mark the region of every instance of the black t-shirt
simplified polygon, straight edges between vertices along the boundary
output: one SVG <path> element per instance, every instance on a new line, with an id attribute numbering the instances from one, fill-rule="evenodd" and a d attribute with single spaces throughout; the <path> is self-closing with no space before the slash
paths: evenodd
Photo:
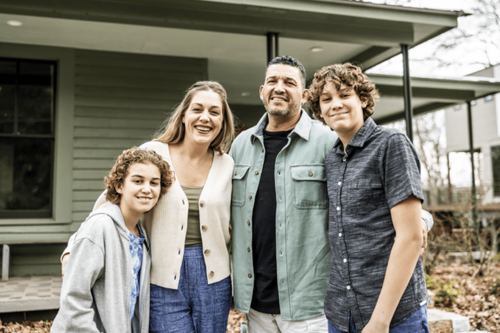
<path id="1" fill-rule="evenodd" d="M 276 261 L 276 203 L 275 180 L 274 174 L 276 158 L 278 154 L 288 142 L 287 136 L 292 130 L 280 132 L 269 132 L 264 130 L 263 136 L 266 151 L 264 163 L 253 209 L 253 225 L 252 230 L 253 234 L 252 245 L 253 250 L 254 282 L 254 287 L 252 299 L 251 308 L 263 313 L 272 314 L 280 314 Z"/>

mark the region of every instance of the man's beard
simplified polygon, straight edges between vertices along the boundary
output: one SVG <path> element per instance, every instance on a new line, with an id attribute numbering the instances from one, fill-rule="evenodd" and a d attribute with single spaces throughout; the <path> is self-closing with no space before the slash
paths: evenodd
<path id="1" fill-rule="evenodd" d="M 295 112 L 300 109 L 300 104 L 298 103 L 288 104 L 287 108 L 277 107 L 270 107 L 269 102 L 265 101 L 264 106 L 266 110 L 270 115 L 283 116 L 287 116 Z"/>

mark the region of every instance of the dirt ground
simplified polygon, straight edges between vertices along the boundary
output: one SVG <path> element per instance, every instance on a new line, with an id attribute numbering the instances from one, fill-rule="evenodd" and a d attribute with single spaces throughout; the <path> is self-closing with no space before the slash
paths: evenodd
<path id="1" fill-rule="evenodd" d="M 468 265 L 458 264 L 449 264 L 436 267 L 433 271 L 432 277 L 436 279 L 442 284 L 448 284 L 448 294 L 457 294 L 452 302 L 448 298 L 444 297 L 442 303 L 436 303 L 436 308 L 454 312 L 470 318 L 471 327 L 471 331 L 480 330 L 484 330 L 493 333 L 500 333 L 500 263 L 492 265 L 489 275 L 482 277 L 471 278 L 475 268 Z M 20 332 L 23 333 L 43 333 L 50 332 L 51 322 L 46 322 L 2 323 L 0 320 L 0 333 Z M 227 333 L 233 333 L 240 332 L 240 321 L 245 320 L 245 316 L 233 309 L 229 315 Z"/>
<path id="2" fill-rule="evenodd" d="M 493 264 L 487 276 L 471 278 L 474 272 L 474 268 L 468 265 L 458 264 L 454 264 L 442 265 L 435 268 L 432 273 L 432 277 L 438 279 L 442 282 L 451 282 L 450 285 L 453 289 L 460 291 L 454 302 L 450 304 L 436 304 L 436 308 L 457 313 L 470 318 L 471 331 L 479 331 L 483 330 L 493 333 L 500 333 L 500 263 Z"/>

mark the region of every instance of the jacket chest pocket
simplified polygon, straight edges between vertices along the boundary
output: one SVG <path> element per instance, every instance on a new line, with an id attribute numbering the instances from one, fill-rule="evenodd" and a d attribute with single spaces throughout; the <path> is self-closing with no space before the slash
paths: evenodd
<path id="1" fill-rule="evenodd" d="M 292 184 L 293 188 L 294 204 L 298 209 L 327 209 L 328 205 L 325 168 L 323 164 L 310 164 L 308 165 L 295 165 L 291 166 L 291 175 L 293 180 Z"/>
<path id="2" fill-rule="evenodd" d="M 250 167 L 249 165 L 235 164 L 233 171 L 232 180 L 232 205 L 237 206 L 244 206 L 245 202 L 246 194 L 246 186 L 247 178 L 246 176 Z"/>
<path id="3" fill-rule="evenodd" d="M 381 183 L 366 181 L 359 181 L 347 185 L 341 190 L 346 192 L 343 196 L 343 205 L 348 213 L 358 215 L 366 215 L 378 207 L 380 207 L 385 199 L 385 194 Z"/>

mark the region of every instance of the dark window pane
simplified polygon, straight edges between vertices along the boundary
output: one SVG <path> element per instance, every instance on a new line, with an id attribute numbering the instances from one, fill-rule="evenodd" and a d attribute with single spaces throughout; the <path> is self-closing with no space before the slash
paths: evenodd
<path id="1" fill-rule="evenodd" d="M 5 134 L 14 134 L 14 121 L 15 99 L 15 86 L 13 85 L 2 84 L 0 87 L 0 133 Z"/>
<path id="2" fill-rule="evenodd" d="M 53 65 L 42 63 L 30 63 L 20 62 L 20 70 L 18 90 L 18 132 L 21 134 L 52 134 L 53 102 Z"/>
<path id="3" fill-rule="evenodd" d="M 0 138 L 0 218 L 8 218 L 51 217 L 52 195 L 53 139 L 38 139 Z"/>
<path id="4" fill-rule="evenodd" d="M 494 196 L 500 196 L 500 146 L 492 146 L 491 149 L 492 164 L 493 172 L 493 184 Z"/>
<path id="5" fill-rule="evenodd" d="M 5 134 L 13 134 L 14 130 L 14 122 L 15 100 L 16 71 L 16 63 L 12 61 L 0 61 L 0 133 Z"/>

